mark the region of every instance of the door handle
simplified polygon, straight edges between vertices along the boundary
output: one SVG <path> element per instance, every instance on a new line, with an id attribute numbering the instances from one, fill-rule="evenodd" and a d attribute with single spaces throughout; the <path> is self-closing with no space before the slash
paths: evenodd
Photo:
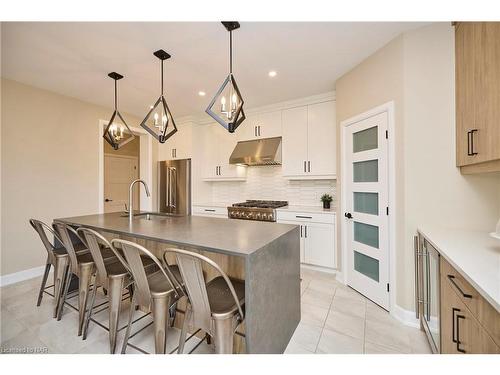
<path id="1" fill-rule="evenodd" d="M 450 281 L 454 286 L 462 295 L 465 298 L 472 299 L 473 296 L 467 293 L 464 293 L 463 291 L 456 282 L 455 280 L 455 276 L 453 275 L 447 275 L 447 276 Z"/>
<path id="2" fill-rule="evenodd" d="M 345 217 L 349 219 L 352 219 L 353 217 L 351 213 L 348 212 L 344 214 Z"/>
<path id="3" fill-rule="evenodd" d="M 110 202 L 113 200 L 111 199 L 106 198 L 105 201 L 106 202 Z"/>

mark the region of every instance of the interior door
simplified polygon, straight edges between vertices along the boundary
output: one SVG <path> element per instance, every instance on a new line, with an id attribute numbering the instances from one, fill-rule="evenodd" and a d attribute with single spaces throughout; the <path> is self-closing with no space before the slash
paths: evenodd
<path id="1" fill-rule="evenodd" d="M 387 123 L 387 112 L 379 114 L 347 126 L 345 130 L 344 144 L 346 155 L 344 162 L 346 185 L 346 210 L 345 214 L 346 226 L 346 244 L 348 265 L 347 270 L 347 281 L 350 286 L 384 308 L 389 309 L 389 254 L 388 231 L 388 182 L 387 159 L 387 141 L 386 137 Z"/>
<path id="2" fill-rule="evenodd" d="M 131 182 L 139 177 L 138 161 L 137 157 L 133 157 L 109 155 L 105 155 L 104 160 L 104 212 L 113 212 L 124 211 L 129 199 L 129 187 Z M 133 197 L 134 209 L 139 209 L 139 189 L 136 189 Z"/>

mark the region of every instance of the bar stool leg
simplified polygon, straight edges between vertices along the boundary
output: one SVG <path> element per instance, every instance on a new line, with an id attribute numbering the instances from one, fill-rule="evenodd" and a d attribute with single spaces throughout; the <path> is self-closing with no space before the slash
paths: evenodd
<path id="1" fill-rule="evenodd" d="M 110 277 L 108 282 L 109 284 L 109 292 L 108 296 L 109 300 L 109 333 L 110 353 L 114 354 L 116 347 L 117 333 L 119 321 L 120 308 L 121 304 L 122 295 L 122 291 L 124 287 L 124 277 Z"/>
<path id="2" fill-rule="evenodd" d="M 73 275 L 70 269 L 70 265 L 68 263 L 65 268 L 63 286 L 63 290 L 59 298 L 57 310 L 57 321 L 61 320 L 62 314 L 63 309 L 66 298 L 70 284 L 71 284 L 72 276 Z"/>
<path id="3" fill-rule="evenodd" d="M 92 313 L 94 307 L 96 295 L 98 287 L 97 282 L 97 275 L 95 275 L 94 278 L 92 294 L 91 298 L 91 302 L 85 322 L 83 333 L 83 340 L 86 340 L 88 331 L 89 323 L 91 319 Z"/>
<path id="4" fill-rule="evenodd" d="M 40 288 L 38 297 L 37 302 L 37 307 L 40 306 L 43 296 L 43 294 L 46 284 L 49 273 L 50 272 L 51 264 L 48 259 L 45 269 L 44 274 Z"/>
<path id="5" fill-rule="evenodd" d="M 214 319 L 214 340 L 215 350 L 217 354 L 233 354 L 234 325 L 234 317 L 230 317 L 225 319 Z"/>
<path id="6" fill-rule="evenodd" d="M 59 303 L 60 299 L 64 286 L 64 281 L 66 276 L 65 271 L 68 261 L 66 257 L 56 257 L 54 268 L 54 304 L 55 304 L 53 317 L 56 318 L 58 313 Z"/>
<path id="7" fill-rule="evenodd" d="M 192 312 L 191 307 L 188 303 L 187 305 L 183 323 L 179 340 L 178 354 L 183 354 L 184 347 L 186 339 L 189 322 L 190 321 Z"/>
<path id="8" fill-rule="evenodd" d="M 135 292 L 132 297 L 132 300 L 130 304 L 129 317 L 128 323 L 123 342 L 121 352 L 121 354 L 125 354 L 128 341 L 130 335 L 131 325 L 132 320 L 135 309 Z"/>
<path id="9" fill-rule="evenodd" d="M 90 282 L 92 275 L 93 268 L 93 264 L 83 264 L 79 266 L 79 302 L 79 317 L 78 336 L 82 335 L 86 312 Z"/>
<path id="10" fill-rule="evenodd" d="M 166 341 L 168 326 L 169 321 L 168 316 L 171 299 L 170 295 L 160 298 L 152 298 L 152 313 L 154 322 L 155 350 L 156 354 L 165 354 L 166 348 Z"/>

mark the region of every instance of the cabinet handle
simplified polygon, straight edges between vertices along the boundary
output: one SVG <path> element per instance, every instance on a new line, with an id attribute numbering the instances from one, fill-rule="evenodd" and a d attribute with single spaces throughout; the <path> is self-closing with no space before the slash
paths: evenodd
<path id="1" fill-rule="evenodd" d="M 204 209 L 204 211 L 209 212 L 215 212 L 215 209 Z"/>
<path id="2" fill-rule="evenodd" d="M 304 161 L 304 172 L 306 172 L 306 161 Z"/>
<path id="3" fill-rule="evenodd" d="M 221 166 L 218 166 L 218 173 L 220 177 L 221 175 Z"/>
<path id="4" fill-rule="evenodd" d="M 450 281 L 454 286 L 462 295 L 465 298 L 472 299 L 473 296 L 467 293 L 464 293 L 463 291 L 456 282 L 455 280 L 455 276 L 453 275 L 447 275 L 447 276 Z"/>
<path id="5" fill-rule="evenodd" d="M 311 218 L 313 217 L 309 216 L 296 215 L 296 218 L 309 219 L 313 219 Z"/>
<path id="6" fill-rule="evenodd" d="M 300 225 L 300 235 L 301 239 L 303 235 L 302 232 L 302 225 Z"/>
<path id="7" fill-rule="evenodd" d="M 305 224 L 304 228 L 305 232 L 305 238 L 307 238 L 307 227 Z"/>
<path id="8" fill-rule="evenodd" d="M 254 126 L 254 134 L 256 138 L 257 136 L 257 126 Z"/>
<path id="9" fill-rule="evenodd" d="M 474 133 L 475 133 L 479 130 L 475 129 L 473 129 L 467 132 L 467 143 L 468 156 L 473 156 L 478 154 L 474 149 Z"/>
<path id="10" fill-rule="evenodd" d="M 462 353 L 466 353 L 466 351 L 465 350 L 460 348 L 460 343 L 461 345 L 460 338 L 460 333 L 459 329 L 460 325 L 459 326 L 460 319 L 464 319 L 465 321 L 465 316 L 463 315 L 458 315 L 457 313 L 456 318 L 456 332 L 457 336 L 456 347 L 457 351 L 461 352 Z"/>
<path id="11" fill-rule="evenodd" d="M 258 129 L 258 136 L 261 136 L 261 127 L 259 124 Z"/>
<path id="12" fill-rule="evenodd" d="M 312 162 L 308 161 L 308 172 L 311 172 L 311 163 Z"/>
<path id="13" fill-rule="evenodd" d="M 456 320 L 455 315 L 456 312 L 460 312 L 460 309 L 456 308 L 452 308 L 452 342 L 457 343 L 456 335 L 455 330 L 455 324 Z"/>

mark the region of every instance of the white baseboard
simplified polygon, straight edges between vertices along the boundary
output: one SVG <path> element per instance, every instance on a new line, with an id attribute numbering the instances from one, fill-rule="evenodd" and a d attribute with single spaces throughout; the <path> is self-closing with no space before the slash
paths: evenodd
<path id="1" fill-rule="evenodd" d="M 301 268 L 303 268 L 321 272 L 333 274 L 337 274 L 339 272 L 335 269 L 325 267 L 317 266 L 302 263 L 300 264 Z"/>
<path id="2" fill-rule="evenodd" d="M 33 268 L 14 273 L 9 274 L 0 276 L 0 287 L 1 287 L 31 279 L 42 275 L 45 269 L 45 265 Z"/>
<path id="3" fill-rule="evenodd" d="M 420 328 L 420 323 L 419 319 L 416 318 L 415 313 L 414 311 L 404 309 L 398 305 L 395 305 L 393 309 L 392 308 L 390 312 L 391 316 L 392 316 L 403 324 L 414 328 Z"/>

